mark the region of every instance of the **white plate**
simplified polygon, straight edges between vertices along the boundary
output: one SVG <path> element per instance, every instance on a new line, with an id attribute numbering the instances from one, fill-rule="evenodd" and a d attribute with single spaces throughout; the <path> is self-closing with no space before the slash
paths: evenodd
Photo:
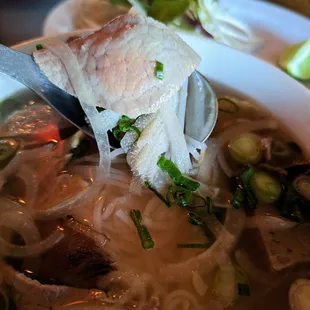
<path id="1" fill-rule="evenodd" d="M 301 144 L 310 156 L 310 145 L 308 141 L 310 134 L 310 91 L 299 83 L 291 78 L 275 67 L 259 59 L 217 43 L 212 40 L 202 38 L 194 35 L 182 34 L 183 39 L 199 53 L 202 59 L 199 69 L 206 77 L 212 81 L 218 82 L 259 102 L 274 114 L 289 128 L 297 142 Z M 24 86 L 3 75 L 0 75 L 0 101 L 20 89 Z M 29 53 L 35 49 L 35 45 L 39 43 L 43 44 L 48 41 L 55 39 L 55 36 L 37 39 L 15 46 L 18 50 Z M 60 39 L 65 40 L 69 37 L 84 33 L 86 32 L 76 32 L 69 34 L 64 34 L 59 36 Z"/>
<path id="2" fill-rule="evenodd" d="M 293 12 L 276 5 L 261 1 L 253 0 L 220 0 L 221 5 L 230 11 L 231 15 L 248 24 L 257 36 L 258 35 L 263 41 L 263 47 L 255 52 L 256 55 L 276 65 L 278 56 L 285 47 L 285 46 L 303 41 L 310 38 L 310 20 Z M 51 35 L 70 31 L 74 30 L 74 21 L 80 2 L 86 0 L 66 0 L 55 7 L 46 18 L 43 29 L 43 35 Z"/>

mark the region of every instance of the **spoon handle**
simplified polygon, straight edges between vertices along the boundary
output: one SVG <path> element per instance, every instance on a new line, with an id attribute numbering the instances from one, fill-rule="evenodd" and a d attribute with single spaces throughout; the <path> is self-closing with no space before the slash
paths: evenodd
<path id="1" fill-rule="evenodd" d="M 81 128 L 86 126 L 84 110 L 83 111 L 77 98 L 72 96 L 51 83 L 35 62 L 32 56 L 27 54 L 22 53 L 0 44 L 0 73 L 3 73 L 18 81 L 32 90 L 42 98 L 50 105 L 58 111 L 68 120 L 72 123 Z"/>

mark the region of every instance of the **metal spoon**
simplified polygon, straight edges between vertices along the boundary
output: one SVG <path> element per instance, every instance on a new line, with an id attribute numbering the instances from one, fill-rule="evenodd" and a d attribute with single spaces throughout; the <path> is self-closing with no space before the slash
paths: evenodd
<path id="1" fill-rule="evenodd" d="M 31 89 L 65 117 L 69 121 L 74 125 L 82 130 L 88 135 L 94 137 L 92 129 L 85 121 L 85 114 L 79 103 L 78 99 L 72 96 L 51 83 L 38 66 L 30 55 L 22 53 L 0 44 L 0 72 L 9 76 Z M 196 140 L 204 142 L 210 135 L 215 125 L 217 119 L 218 109 L 216 96 L 209 83 L 205 77 L 196 70 L 189 78 L 189 84 L 185 120 L 185 133 Z"/>

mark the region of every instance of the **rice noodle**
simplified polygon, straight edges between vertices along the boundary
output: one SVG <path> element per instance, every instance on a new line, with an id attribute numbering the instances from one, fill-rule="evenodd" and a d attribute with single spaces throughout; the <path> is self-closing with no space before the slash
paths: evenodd
<path id="1" fill-rule="evenodd" d="M 92 126 L 98 147 L 100 158 L 100 164 L 104 169 L 106 173 L 109 173 L 111 164 L 110 150 L 110 146 L 107 131 L 115 127 L 121 115 L 115 112 L 108 110 L 99 113 L 94 105 L 96 101 L 94 95 L 91 90 L 92 88 L 88 86 L 88 81 L 84 76 L 82 69 L 76 57 L 68 45 L 58 40 L 57 44 L 50 45 L 45 43 L 45 47 L 61 61 L 65 68 L 76 95 Z"/>
<path id="2" fill-rule="evenodd" d="M 206 149 L 203 154 L 202 158 L 200 160 L 199 171 L 197 177 L 198 180 L 206 184 L 210 184 L 211 176 L 212 169 L 216 158 L 219 147 L 216 139 L 209 139 L 206 143 Z"/>
<path id="3" fill-rule="evenodd" d="M 166 132 L 169 138 L 169 148 L 171 155 L 171 159 L 176 165 L 183 174 L 189 172 L 192 166 L 185 138 L 178 118 L 169 101 L 168 104 L 164 105 L 159 111 L 161 117 L 166 127 Z"/>
<path id="4" fill-rule="evenodd" d="M 105 196 L 103 193 L 97 200 L 94 208 L 93 215 L 93 223 L 95 230 L 99 232 L 100 234 L 102 231 L 102 220 L 103 206 L 105 202 Z"/>

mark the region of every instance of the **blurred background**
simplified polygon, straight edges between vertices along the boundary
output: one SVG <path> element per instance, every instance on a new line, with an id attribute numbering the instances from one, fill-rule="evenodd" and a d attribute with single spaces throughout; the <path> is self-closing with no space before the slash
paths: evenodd
<path id="1" fill-rule="evenodd" d="M 53 6 L 62 1 L 60 0 L 0 0 L 0 42 L 7 45 L 11 45 L 21 41 L 41 35 L 42 24 L 46 16 Z M 272 0 L 268 1 L 284 6 L 308 17 L 310 17 L 310 0 Z M 248 0 L 251 1 L 261 1 L 259 0 Z M 234 2 L 238 0 L 230 0 Z"/>

